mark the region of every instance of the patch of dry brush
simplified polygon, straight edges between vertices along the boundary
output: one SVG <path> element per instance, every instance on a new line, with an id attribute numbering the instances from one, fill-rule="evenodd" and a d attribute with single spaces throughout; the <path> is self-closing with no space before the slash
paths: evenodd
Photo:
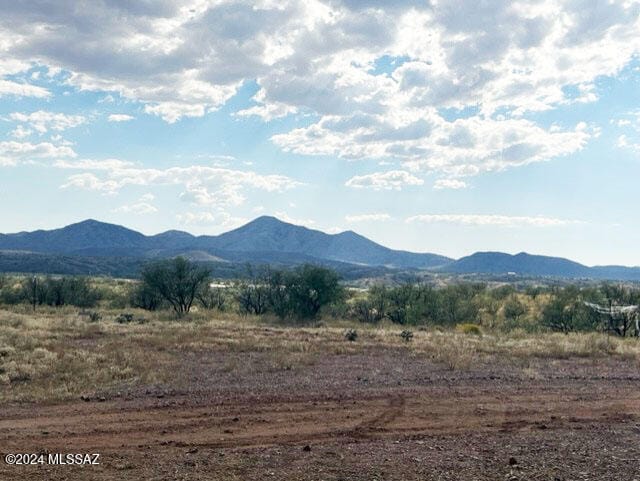
<path id="1" fill-rule="evenodd" d="M 189 321 L 177 321 L 160 314 L 145 314 L 148 322 L 125 324 L 115 322 L 119 312 L 104 310 L 98 323 L 72 308 L 45 310 L 37 313 L 0 310 L 0 402 L 36 400 L 63 400 L 85 393 L 164 383 L 175 385 L 179 382 L 180 365 L 186 353 L 195 356 L 214 353 L 222 355 L 220 369 L 226 372 L 241 372 L 243 356 L 260 356 L 265 370 L 291 370 L 311 367 L 322 356 L 359 354 L 373 349 L 393 349 L 431 360 L 448 369 L 462 370 L 499 359 L 516 360 L 586 358 L 616 356 L 635 363 L 640 358 L 640 342 L 636 339 L 621 339 L 599 334 L 529 334 L 522 332 L 500 334 L 491 332 L 469 333 L 464 330 L 417 330 L 409 343 L 400 336 L 400 327 L 388 324 L 373 326 L 337 321 L 313 327 L 294 327 L 268 323 L 257 318 L 226 316 L 222 319 L 205 312 L 194 314 Z M 358 335 L 356 342 L 347 342 L 344 337 L 345 328 L 357 329 Z"/>

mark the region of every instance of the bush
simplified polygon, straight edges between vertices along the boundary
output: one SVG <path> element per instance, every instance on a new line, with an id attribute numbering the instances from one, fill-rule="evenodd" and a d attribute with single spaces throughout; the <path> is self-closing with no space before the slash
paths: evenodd
<path id="1" fill-rule="evenodd" d="M 133 288 L 130 293 L 130 305 L 135 308 L 138 308 L 150 311 L 154 311 L 160 308 L 163 303 L 163 299 L 159 292 L 146 283 L 141 282 L 134 287 Z"/>
<path id="2" fill-rule="evenodd" d="M 116 322 L 122 324 L 128 324 L 133 322 L 134 320 L 134 315 L 131 313 L 120 313 L 115 319 Z"/>
<path id="3" fill-rule="evenodd" d="M 343 293 L 338 276 L 334 271 L 321 267 L 310 265 L 303 265 L 295 270 L 286 277 L 286 281 L 285 288 L 289 294 L 290 312 L 293 317 L 300 319 L 312 319 L 317 317 L 321 308 L 339 299 Z"/>
<path id="4" fill-rule="evenodd" d="M 341 303 L 343 296 L 343 291 L 339 283 L 338 275 L 333 271 L 322 267 L 310 265 L 303 265 L 291 271 L 277 270 L 267 270 L 253 277 L 251 282 L 242 282 L 236 288 L 236 299 L 241 314 L 253 314 L 258 315 L 271 312 L 282 319 L 289 317 L 304 320 L 317 318 L 321 310 L 333 307 L 334 313 L 344 309 Z"/>
<path id="5" fill-rule="evenodd" d="M 523 316 L 527 313 L 527 308 L 515 295 L 511 295 L 503 307 L 504 316 L 507 321 L 516 322 Z"/>
<path id="6" fill-rule="evenodd" d="M 470 323 L 465 323 L 461 324 L 456 325 L 456 331 L 457 331 L 464 334 L 481 335 L 482 333 L 480 326 Z"/>
<path id="7" fill-rule="evenodd" d="M 361 322 L 368 323 L 378 323 L 382 318 L 385 312 L 379 312 L 368 299 L 358 299 L 352 304 L 350 311 L 351 316 Z"/>
<path id="8" fill-rule="evenodd" d="M 354 329 L 349 329 L 345 331 L 344 336 L 347 341 L 354 342 L 357 340 L 358 336 L 357 331 Z"/>
<path id="9" fill-rule="evenodd" d="M 227 310 L 228 304 L 228 298 L 226 290 L 223 288 L 217 287 L 213 287 L 209 285 L 205 285 L 196 295 L 196 298 L 205 309 L 214 309 L 222 312 Z"/>
<path id="10" fill-rule="evenodd" d="M 400 333 L 400 337 L 406 342 L 408 342 L 412 340 L 413 338 L 413 332 L 408 330 L 404 330 Z"/>

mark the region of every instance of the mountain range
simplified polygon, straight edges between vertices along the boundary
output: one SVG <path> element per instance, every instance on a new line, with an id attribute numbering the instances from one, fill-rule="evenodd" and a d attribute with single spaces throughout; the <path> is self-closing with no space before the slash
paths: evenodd
<path id="1" fill-rule="evenodd" d="M 174 230 L 151 236 L 117 225 L 88 220 L 58 229 L 0 235 L 0 271 L 121 275 L 134 276 L 141 266 L 150 259 L 184 255 L 196 261 L 213 263 L 232 276 L 236 269 L 232 267 L 248 263 L 286 266 L 309 262 L 330 266 L 354 276 L 366 276 L 390 270 L 424 270 L 443 273 L 542 276 L 623 280 L 640 280 L 640 267 L 604 266 L 589 267 L 567 259 L 522 253 L 513 255 L 497 252 L 479 252 L 457 260 L 431 253 L 415 253 L 387 248 L 352 231 L 330 234 L 285 222 L 269 216 L 262 216 L 237 229 L 215 236 L 195 236 L 186 232 Z"/>

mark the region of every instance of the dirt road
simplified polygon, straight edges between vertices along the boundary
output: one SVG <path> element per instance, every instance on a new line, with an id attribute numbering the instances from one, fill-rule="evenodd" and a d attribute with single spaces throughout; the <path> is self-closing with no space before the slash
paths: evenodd
<path id="1" fill-rule="evenodd" d="M 197 394 L 181 392 L 116 393 L 106 398 L 97 397 L 55 405 L 5 406 L 0 415 L 0 442 L 3 453 L 101 453 L 99 466 L 0 466 L 0 479 L 105 480 L 136 479 L 273 479 L 362 480 L 459 479 L 640 480 L 640 384 L 633 370 L 618 366 L 603 376 L 593 376 L 594 368 L 584 369 L 578 364 L 558 377 L 554 366 L 534 380 L 507 376 L 498 368 L 489 376 L 485 368 L 476 375 L 451 373 L 394 386 L 356 377 L 353 389 L 286 390 L 263 393 L 202 389 Z M 291 375 L 293 384 L 315 370 L 321 380 L 332 363 L 328 362 Z"/>

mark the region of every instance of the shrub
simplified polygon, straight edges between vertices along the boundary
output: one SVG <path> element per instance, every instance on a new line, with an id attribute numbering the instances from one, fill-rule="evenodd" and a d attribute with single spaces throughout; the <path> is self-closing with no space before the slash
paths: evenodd
<path id="1" fill-rule="evenodd" d="M 408 330 L 404 330 L 400 333 L 400 337 L 406 342 L 408 342 L 412 340 L 414 335 L 413 336 L 413 332 Z"/>
<path id="2" fill-rule="evenodd" d="M 464 323 L 462 324 L 458 324 L 456 327 L 456 331 L 457 331 L 464 334 L 481 335 L 482 333 L 481 328 L 477 324 L 469 323 Z"/>
<path id="3" fill-rule="evenodd" d="M 449 370 L 464 370 L 468 369 L 472 366 L 475 359 L 475 352 L 472 345 L 466 339 L 455 339 L 448 342 L 437 343 L 433 354 L 434 360 L 443 363 Z"/>
<path id="4" fill-rule="evenodd" d="M 357 340 L 358 336 L 357 331 L 354 329 L 347 329 L 344 334 L 344 336 L 347 341 L 354 342 Z"/>
<path id="5" fill-rule="evenodd" d="M 352 305 L 350 310 L 351 316 L 361 322 L 368 323 L 376 323 L 382 319 L 383 313 L 381 313 L 374 308 L 372 303 L 367 299 L 357 299 Z"/>
<path id="6" fill-rule="evenodd" d="M 527 309 L 525 305 L 521 302 L 518 299 L 514 294 L 507 301 L 504 306 L 504 315 L 506 320 L 513 322 L 517 322 L 521 317 L 527 313 Z"/>
<path id="7" fill-rule="evenodd" d="M 120 313 L 115 319 L 116 322 L 122 324 L 128 324 L 134 321 L 134 315 L 131 313 Z"/>
<path id="8" fill-rule="evenodd" d="M 159 309 L 162 305 L 163 299 L 159 292 L 146 283 L 139 283 L 131 290 L 130 297 L 130 303 L 132 307 L 152 311 Z"/>
<path id="9" fill-rule="evenodd" d="M 206 285 L 196 294 L 196 298 L 205 309 L 215 309 L 219 311 L 225 311 L 228 305 L 227 296 L 225 289 L 218 287 L 211 287 L 210 285 Z"/>

